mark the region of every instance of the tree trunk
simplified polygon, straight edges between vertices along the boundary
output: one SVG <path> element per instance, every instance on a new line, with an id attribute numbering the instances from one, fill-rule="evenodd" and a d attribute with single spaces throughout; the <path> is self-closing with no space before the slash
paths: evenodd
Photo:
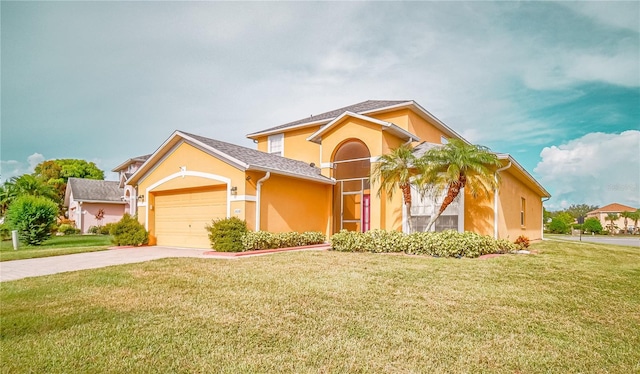
<path id="1" fill-rule="evenodd" d="M 447 194 L 437 214 L 432 217 L 425 231 L 430 231 L 433 225 L 436 221 L 446 209 L 455 199 L 459 194 L 461 190 L 466 184 L 466 178 L 464 175 L 460 175 L 458 180 L 449 184 Z"/>
<path id="2" fill-rule="evenodd" d="M 412 200 L 411 193 L 411 187 L 409 183 L 405 183 L 400 185 L 403 194 L 404 206 L 406 210 L 408 233 L 412 233 L 411 211 Z"/>

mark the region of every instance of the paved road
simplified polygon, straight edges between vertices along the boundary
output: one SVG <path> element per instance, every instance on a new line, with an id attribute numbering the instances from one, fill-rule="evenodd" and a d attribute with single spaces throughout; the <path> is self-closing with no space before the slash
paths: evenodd
<path id="1" fill-rule="evenodd" d="M 220 256 L 204 255 L 211 250 L 201 249 L 183 249 L 153 246 L 155 247 L 122 248 L 96 252 L 83 253 L 42 258 L 8 261 L 0 262 L 0 282 L 13 280 L 36 276 L 47 275 L 65 272 L 98 268 L 115 265 L 143 262 L 157 259 L 174 257 L 226 258 Z"/>
<path id="2" fill-rule="evenodd" d="M 607 244 L 627 246 L 640 247 L 640 237 L 620 237 L 600 236 L 582 235 L 581 241 L 585 242 L 590 242 L 594 243 Z M 580 236 L 560 235 L 545 235 L 545 239 L 557 240 L 580 241 Z"/>

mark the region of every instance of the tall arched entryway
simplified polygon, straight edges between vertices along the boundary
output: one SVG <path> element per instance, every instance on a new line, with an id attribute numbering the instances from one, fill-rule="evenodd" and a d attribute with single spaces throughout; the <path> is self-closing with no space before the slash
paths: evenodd
<path id="1" fill-rule="evenodd" d="M 345 230 L 367 232 L 370 226 L 369 217 L 370 195 L 370 186 L 369 179 L 371 162 L 369 148 L 362 142 L 355 139 L 344 141 L 336 150 L 333 157 L 333 176 L 337 182 L 334 188 L 333 208 L 334 214 L 334 231 Z"/>

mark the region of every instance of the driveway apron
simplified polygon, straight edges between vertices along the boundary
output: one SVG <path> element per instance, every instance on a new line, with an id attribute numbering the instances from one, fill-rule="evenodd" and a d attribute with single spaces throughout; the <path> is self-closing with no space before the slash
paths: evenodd
<path id="1" fill-rule="evenodd" d="M 204 255 L 209 249 L 190 249 L 159 247 L 153 247 L 121 248 L 95 252 L 83 253 L 50 257 L 20 260 L 0 262 L 0 282 L 32 277 L 80 270 L 101 268 L 108 266 L 142 262 L 171 257 L 190 257 L 213 258 L 217 256 Z"/>

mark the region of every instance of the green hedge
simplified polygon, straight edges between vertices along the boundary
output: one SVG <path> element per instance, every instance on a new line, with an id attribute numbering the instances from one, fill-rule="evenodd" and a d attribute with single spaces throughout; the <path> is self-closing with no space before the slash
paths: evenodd
<path id="1" fill-rule="evenodd" d="M 274 233 L 263 231 L 256 232 L 247 232 L 242 238 L 242 242 L 243 250 L 247 251 L 252 250 L 259 250 L 292 247 L 325 243 L 325 236 L 320 232 L 308 232 L 300 233 L 296 232 Z"/>
<path id="2" fill-rule="evenodd" d="M 496 240 L 489 236 L 485 236 L 470 232 L 461 233 L 451 230 L 440 232 L 422 232 L 406 235 L 396 231 L 373 230 L 365 233 L 342 230 L 331 237 L 331 245 L 333 250 L 347 252 L 359 252 L 390 253 L 394 252 L 442 257 L 468 257 L 473 258 L 481 255 L 495 253 L 506 253 L 517 249 L 516 245 L 504 239 Z"/>

